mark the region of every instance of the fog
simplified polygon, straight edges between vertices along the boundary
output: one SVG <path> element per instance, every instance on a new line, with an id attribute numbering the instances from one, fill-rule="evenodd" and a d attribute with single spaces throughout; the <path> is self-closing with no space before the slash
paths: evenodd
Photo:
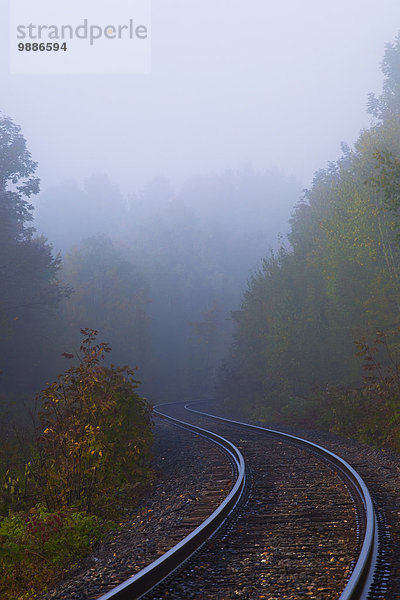
<path id="1" fill-rule="evenodd" d="M 304 187 L 310 184 L 314 171 L 338 156 L 340 141 L 353 142 L 362 127 L 368 126 L 369 119 L 364 110 L 368 92 L 379 92 L 381 85 L 380 63 L 385 43 L 393 39 L 398 29 L 400 7 L 397 0 L 339 0 L 334 3 L 316 0 L 271 2 L 255 0 L 246 3 L 235 0 L 217 0 L 208 3 L 198 0 L 152 0 L 152 71 L 150 75 L 112 76 L 8 76 L 8 29 L 4 0 L 2 0 L 0 36 L 2 110 L 21 125 L 33 156 L 39 163 L 42 189 L 61 181 L 71 179 L 82 181 L 92 173 L 106 173 L 127 194 L 140 188 L 157 175 L 165 177 L 178 186 L 193 174 L 237 168 L 250 162 L 256 169 L 276 168 L 296 177 Z"/>
<path id="2" fill-rule="evenodd" d="M 101 542 L 110 538 L 117 565 L 125 526 L 146 534 L 146 513 L 161 543 L 163 523 L 154 521 L 158 513 L 169 527 L 175 519 L 179 536 L 183 522 L 176 518 L 176 508 L 200 515 L 198 501 L 229 483 L 217 460 L 215 487 L 209 489 L 210 464 L 201 447 L 196 448 L 186 488 L 181 487 L 173 454 L 190 455 L 190 439 L 175 439 L 171 426 L 159 428 L 154 405 L 178 402 L 204 403 L 206 411 L 323 441 L 353 454 L 365 444 L 362 457 L 381 456 L 384 469 L 400 451 L 400 0 L 76 0 L 0 0 L 0 598 L 18 598 L 61 597 L 63 591 L 56 582 Z M 271 599 L 283 587 L 287 562 L 259 560 L 253 564 L 234 556 L 235 568 L 216 569 L 226 599 L 232 574 L 242 564 L 254 598 L 257 581 Z M 327 576 L 300 591 L 307 579 L 290 571 L 288 582 L 303 596 L 322 597 L 325 581 L 351 572 L 335 555 L 350 557 L 354 527 L 348 523 L 349 535 L 336 552 L 326 552 Z M 295 496 L 284 501 L 303 530 L 308 517 L 319 540 L 333 532 L 329 522 L 316 529 L 309 495 L 303 511 Z M 394 521 L 393 480 L 373 478 L 369 465 L 359 464 L 381 490 L 387 489 L 388 522 Z M 93 591 L 125 573 L 107 574 L 108 564 L 98 558 Z M 155 509 L 164 483 L 171 518 Z M 158 548 L 148 537 L 140 561 Z M 252 515 L 268 516 L 254 495 Z M 381 583 L 390 596 L 389 560 Z M 90 580 L 86 572 L 77 585 L 77 597 Z M 305 475 L 303 458 L 289 466 Z M 249 596 L 235 585 L 232 595 Z M 251 440 L 238 440 L 247 453 Z M 194 480 L 206 468 L 206 479 Z"/>
<path id="3" fill-rule="evenodd" d="M 31 324 L 31 347 L 25 343 L 22 317 L 9 310 L 5 319 L 25 349 L 26 362 L 38 343 L 41 359 L 30 367 L 31 387 L 35 389 L 61 367 L 54 357 L 76 345 L 80 327 L 97 328 L 116 351 L 115 360 L 139 366 L 141 378 L 155 398 L 210 392 L 216 369 L 230 348 L 232 330 L 231 314 L 239 308 L 249 279 L 272 249 L 277 250 L 289 229 L 288 222 L 304 188 L 310 188 L 315 172 L 338 158 L 342 140 L 353 145 L 361 130 L 372 125 L 366 109 L 368 95 L 382 90 L 381 62 L 386 43 L 395 40 L 400 20 L 399 0 L 324 3 L 314 0 L 280 2 L 223 0 L 212 1 L 153 0 L 151 31 L 152 67 L 149 75 L 10 75 L 8 63 L 8 27 L 7 4 L 1 0 L 0 47 L 1 112 L 21 127 L 41 181 L 41 193 L 30 198 L 35 206 L 34 225 L 53 247 L 51 251 L 44 241 L 36 243 L 43 255 L 61 251 L 63 261 L 51 266 L 73 295 L 60 287 L 50 302 L 43 290 L 43 307 L 55 309 L 52 318 L 24 316 Z M 17 343 L 7 386 L 11 390 L 24 365 L 17 364 L 21 353 Z M 14 287 L 17 299 L 23 284 Z"/>

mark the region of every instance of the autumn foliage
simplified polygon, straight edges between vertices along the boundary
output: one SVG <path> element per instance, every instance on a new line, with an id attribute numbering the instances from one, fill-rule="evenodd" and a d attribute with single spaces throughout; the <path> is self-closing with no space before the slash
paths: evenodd
<path id="1" fill-rule="evenodd" d="M 39 488 L 48 507 L 52 508 L 62 505 L 77 506 L 90 512 L 106 509 L 108 505 L 113 503 L 136 482 L 144 478 L 148 472 L 149 456 L 149 447 L 151 440 L 151 406 L 135 392 L 139 382 L 135 378 L 135 371 L 127 367 L 104 366 L 103 361 L 110 348 L 106 343 L 96 343 L 96 331 L 84 328 L 79 364 L 68 369 L 40 393 L 41 410 L 39 416 L 41 431 L 37 445 L 37 455 L 31 466 L 32 476 Z"/>
<path id="2" fill-rule="evenodd" d="M 64 571 L 90 551 L 94 544 L 107 537 L 117 527 L 113 521 L 122 519 L 126 506 L 133 506 L 146 487 L 150 475 L 150 449 L 152 438 L 151 405 L 136 392 L 139 383 L 135 377 L 135 371 L 125 366 L 106 366 L 105 359 L 111 349 L 107 343 L 96 343 L 97 331 L 90 329 L 81 329 L 83 337 L 78 356 L 78 364 L 69 368 L 38 395 L 40 409 L 37 416 L 35 432 L 24 435 L 16 429 L 13 436 L 6 428 L 0 455 L 0 597 L 10 600 L 31 600 L 57 580 Z M 65 358 L 74 360 L 74 355 L 65 353 Z"/>

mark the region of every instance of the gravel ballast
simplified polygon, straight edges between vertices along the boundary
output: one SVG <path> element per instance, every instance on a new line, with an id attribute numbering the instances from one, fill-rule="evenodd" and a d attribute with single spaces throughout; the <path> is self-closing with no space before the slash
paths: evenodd
<path id="1" fill-rule="evenodd" d="M 92 556 L 87 559 L 62 582 L 46 595 L 42 600 L 84 600 L 96 598 L 129 577 L 161 555 L 181 539 L 202 521 L 201 500 L 208 502 L 211 496 L 216 506 L 230 490 L 232 474 L 228 461 L 217 448 L 204 439 L 157 420 L 155 434 L 155 465 L 159 476 L 149 496 L 143 500 L 136 512 L 130 515 L 125 528 L 111 541 L 98 547 Z M 390 577 L 385 600 L 400 599 L 400 457 L 396 453 L 376 450 L 366 445 L 328 433 L 263 424 L 264 428 L 268 426 L 305 438 L 329 449 L 349 462 L 363 477 L 373 495 L 380 514 L 385 516 L 388 535 L 387 557 L 390 569 Z M 215 477 L 219 478 L 220 495 L 215 493 Z M 214 407 L 208 406 L 210 412 L 217 412 Z"/>
<path id="2" fill-rule="evenodd" d="M 154 452 L 154 467 L 158 476 L 151 492 L 127 518 L 125 526 L 112 540 L 97 547 L 91 556 L 84 560 L 81 565 L 68 574 L 65 579 L 43 597 L 42 600 L 87 600 L 97 598 L 133 575 L 156 559 L 182 539 L 203 521 L 209 513 L 209 506 L 216 508 L 230 490 L 232 483 L 232 470 L 228 459 L 216 445 L 201 437 L 156 418 Z"/>

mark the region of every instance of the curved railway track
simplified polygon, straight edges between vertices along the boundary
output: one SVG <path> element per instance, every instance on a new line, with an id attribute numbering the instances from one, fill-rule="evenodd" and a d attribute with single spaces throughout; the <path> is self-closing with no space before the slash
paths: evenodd
<path id="1" fill-rule="evenodd" d="M 234 475 L 233 487 L 218 508 L 193 531 L 161 557 L 132 577 L 102 596 L 100 600 L 135 600 L 141 598 L 215 598 L 226 600 L 236 597 L 276 599 L 282 597 L 282 576 L 294 590 L 285 597 L 335 598 L 341 600 L 370 600 L 381 597 L 380 586 L 385 576 L 379 568 L 379 538 L 375 513 L 370 493 L 358 473 L 346 462 L 331 452 L 306 440 L 283 433 L 205 413 L 187 405 L 188 417 L 182 418 L 182 403 L 156 406 L 155 414 L 182 428 L 212 440 L 225 452 L 231 463 Z M 301 570 L 317 552 L 322 565 L 318 588 L 302 577 Z M 206 573 L 215 580 L 216 590 L 201 591 L 198 576 Z M 246 579 L 246 586 L 232 592 L 231 581 L 241 577 Z M 299 535 L 301 542 L 296 546 L 291 539 Z M 278 550 L 271 552 L 271 536 Z M 338 505 L 343 509 L 343 516 L 337 518 Z M 280 578 L 274 575 L 276 565 L 281 571 Z M 267 456 L 271 462 L 269 468 L 264 468 Z M 237 557 L 244 552 L 246 556 L 241 563 Z M 208 430 L 211 422 L 218 432 Z M 322 489 L 326 481 L 331 482 L 327 489 Z M 331 590 L 330 580 L 336 581 Z M 274 472 L 271 478 L 271 464 Z"/>

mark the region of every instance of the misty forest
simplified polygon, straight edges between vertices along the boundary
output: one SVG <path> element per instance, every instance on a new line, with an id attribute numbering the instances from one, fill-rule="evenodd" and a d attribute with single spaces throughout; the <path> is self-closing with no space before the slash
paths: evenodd
<path id="1" fill-rule="evenodd" d="M 382 66 L 382 93 L 369 95 L 367 105 L 370 126 L 362 130 L 353 146 L 342 142 L 340 158 L 320 167 L 306 191 L 296 177 L 276 168 L 260 168 L 248 163 L 236 168 L 199 172 L 178 184 L 161 175 L 126 194 L 109 174 L 88 172 L 83 180 L 66 180 L 41 189 L 40 167 L 31 149 L 32 140 L 12 114 L 0 114 L 0 489 L 1 598 L 31 599 L 57 578 L 65 565 L 74 563 L 118 523 L 121 499 L 135 503 L 154 482 L 151 455 L 153 435 L 152 404 L 191 399 L 214 399 L 221 411 L 265 423 L 329 431 L 378 447 L 400 452 L 400 35 L 386 46 Z"/>

